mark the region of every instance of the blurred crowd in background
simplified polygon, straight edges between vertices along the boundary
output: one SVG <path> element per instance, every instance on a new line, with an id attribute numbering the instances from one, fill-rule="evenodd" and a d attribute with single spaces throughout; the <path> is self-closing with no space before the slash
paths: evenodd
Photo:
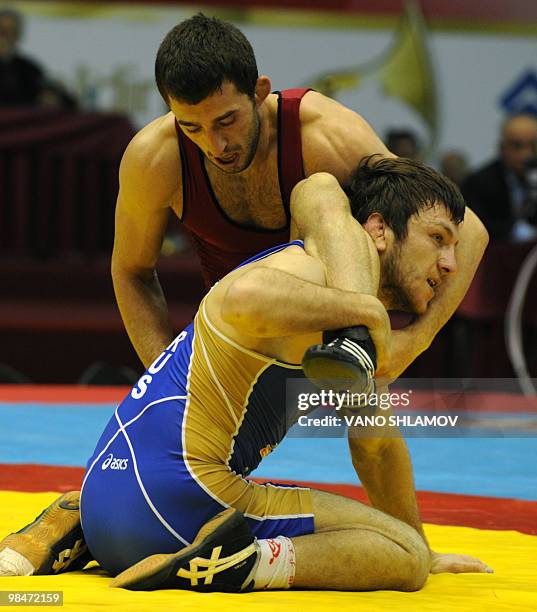
<path id="1" fill-rule="evenodd" d="M 432 159 L 424 159 L 420 138 L 414 130 L 406 126 L 394 126 L 385 133 L 385 143 L 392 152 L 399 156 L 420 160 L 434 165 L 461 187 L 469 205 L 474 208 L 487 227 L 492 238 L 519 241 L 531 240 L 537 236 L 537 117 L 528 112 L 506 118 L 499 128 L 497 138 L 498 145 L 494 157 L 481 167 L 470 168 L 467 154 L 462 150 L 441 151 Z M 18 47 L 24 35 L 24 16 L 14 8 L 0 8 L 0 107 L 25 107 L 76 110 L 79 105 L 75 94 L 69 92 L 64 84 L 50 77 L 46 66 L 42 66 L 36 58 L 25 56 Z M 174 245 L 167 244 L 165 248 L 171 253 Z M 176 245 L 185 248 L 186 242 L 181 240 Z M 493 152 L 483 151 L 483 157 Z"/>
<path id="2" fill-rule="evenodd" d="M 24 19 L 22 14 L 13 8 L 1 8 L 0 13 L 0 106 L 5 107 L 15 107 L 26 106 L 71 109 L 77 109 L 77 99 L 67 91 L 63 84 L 50 78 L 45 68 L 34 58 L 25 56 L 19 49 L 19 45 L 24 35 Z"/>
<path id="3" fill-rule="evenodd" d="M 529 243 L 537 239 L 537 117 L 528 111 L 505 117 L 498 129 L 496 151 L 483 151 L 483 159 L 490 158 L 478 167 L 470 167 L 468 154 L 462 148 L 436 152 L 431 159 L 414 128 L 404 125 L 394 125 L 382 135 L 389 149 L 397 155 L 423 161 L 437 167 L 460 187 L 467 202 L 478 214 L 489 231 L 492 242 Z M 57 117 L 83 113 L 76 96 L 66 85 L 51 77 L 48 66 L 41 65 L 39 58 L 30 57 L 19 50 L 25 33 L 24 15 L 10 7 L 0 9 L 0 141 L 9 131 L 26 129 L 16 110 L 36 112 L 36 117 Z M 17 301 L 40 300 L 26 289 L 17 295 L 15 276 L 22 283 L 33 284 L 27 252 L 23 272 L 17 259 L 17 230 L 9 228 L 9 223 L 20 225 L 21 214 L 12 209 L 2 221 L 3 273 L 10 278 L 3 283 L 8 300 L 6 308 L 14 308 Z M 4 309 L 4 328 L 10 328 L 13 333 L 12 343 L 5 343 L 0 360 L 0 382 L 28 382 L 36 379 L 31 367 L 25 367 L 24 346 L 23 334 L 24 319 L 18 318 L 14 328 Z M 45 235 L 52 242 L 61 235 L 64 213 L 76 217 L 82 213 L 57 208 L 62 202 L 52 204 L 46 218 L 38 214 L 39 192 L 30 196 L 33 208 L 28 213 L 34 245 Z M 136 377 L 136 362 L 131 360 L 129 366 L 111 367 L 103 357 L 104 362 L 92 361 L 78 377 L 78 382 L 130 383 Z M 114 155 L 106 144 L 108 136 L 102 136 L 103 149 L 108 149 L 108 157 L 96 168 L 93 176 L 105 181 L 112 194 L 118 187 L 111 175 L 117 174 L 122 149 L 136 130 L 125 116 L 124 123 Z M 113 237 L 113 212 L 109 211 L 92 221 L 98 225 L 106 224 L 105 237 L 79 257 L 86 267 L 90 259 L 106 257 L 110 250 Z M 176 221 L 172 223 L 163 247 L 163 255 L 189 257 L 189 240 Z M 69 174 L 69 161 L 61 157 L 61 150 L 58 146 L 47 158 L 47 164 L 62 164 L 62 176 L 70 176 L 75 183 L 81 178 L 76 169 Z M 24 166 L 31 183 L 36 183 L 53 175 L 31 160 Z M 76 159 L 90 160 L 94 151 L 88 144 L 92 139 L 90 122 L 85 128 L 85 145 L 80 145 L 75 154 Z M 41 260 L 50 266 L 50 258 L 59 254 L 45 247 L 30 254 L 29 260 Z M 113 342 L 121 343 L 125 353 L 129 350 L 122 331 L 115 318 Z M 4 160 L 6 171 L 13 175 L 23 171 L 17 159 Z M 13 186 L 12 191 L 5 187 L 3 197 L 14 202 L 20 196 L 20 187 Z M 195 289 L 184 292 L 193 310 L 201 285 L 196 285 Z M 40 324 L 44 333 L 59 334 L 58 328 L 49 322 Z M 78 232 L 82 235 L 91 222 L 81 218 Z M 82 296 L 78 304 L 100 301 L 98 295 L 92 300 Z M 112 294 L 108 285 L 103 300 L 111 301 Z M 76 247 L 70 246 L 70 257 L 76 259 Z M 91 191 L 91 186 L 79 184 L 78 189 Z M 54 299 L 49 298 L 51 308 L 63 298 Z M 7 272 L 7 261 L 11 262 L 13 273 Z M 105 265 L 98 269 L 105 275 L 108 270 Z M 43 275 L 43 268 L 36 268 L 38 274 Z M 56 287 L 59 297 L 64 288 Z M 66 333 L 74 331 L 67 324 Z M 67 283 L 77 283 L 73 277 Z"/>

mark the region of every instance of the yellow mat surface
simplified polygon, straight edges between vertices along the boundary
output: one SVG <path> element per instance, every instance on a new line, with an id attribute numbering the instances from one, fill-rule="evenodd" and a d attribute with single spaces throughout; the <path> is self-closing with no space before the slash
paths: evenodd
<path id="1" fill-rule="evenodd" d="M 83 571 L 52 577 L 0 578 L 0 591 L 63 591 L 64 609 L 75 611 L 106 610 L 137 612 L 162 610 L 236 612 L 246 610 L 267 611 L 271 610 L 318 611 L 394 611 L 401 612 L 438 610 L 469 611 L 537 610 L 537 537 L 516 532 L 479 530 L 470 528 L 427 525 L 426 530 L 432 548 L 440 552 L 459 552 L 477 556 L 494 568 L 495 574 L 432 575 L 422 591 L 415 593 L 401 593 L 385 591 L 362 593 L 308 591 L 266 592 L 233 595 L 227 594 L 202 594 L 180 591 L 133 592 L 108 588 L 109 579 L 98 567 L 90 567 Z M 57 497 L 57 493 L 0 492 L 0 538 L 33 520 L 37 514 Z"/>

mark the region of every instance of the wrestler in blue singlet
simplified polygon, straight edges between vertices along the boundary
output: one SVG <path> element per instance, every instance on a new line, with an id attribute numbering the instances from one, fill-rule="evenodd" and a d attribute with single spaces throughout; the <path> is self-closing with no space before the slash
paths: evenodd
<path id="1" fill-rule="evenodd" d="M 95 559 L 113 575 L 152 554 L 176 552 L 192 541 L 202 524 L 230 505 L 243 511 L 256 537 L 295 536 L 313 532 L 313 516 L 309 489 L 270 484 L 260 485 L 245 478 L 284 437 L 294 418 L 286 414 L 285 392 L 287 379 L 304 377 L 300 366 L 283 363 L 240 346 L 217 330 L 208 318 L 203 299 L 195 319 L 150 366 L 116 410 L 104 431 L 88 463 L 81 496 L 81 520 L 87 544 Z M 303 242 L 295 241 L 265 251 L 243 263 L 251 263 L 293 245 L 303 246 Z"/>

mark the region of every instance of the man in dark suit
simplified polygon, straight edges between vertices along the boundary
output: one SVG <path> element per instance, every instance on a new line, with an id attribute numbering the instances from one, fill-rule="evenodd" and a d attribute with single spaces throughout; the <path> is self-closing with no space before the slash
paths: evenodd
<path id="1" fill-rule="evenodd" d="M 523 241 L 537 237 L 537 219 L 535 213 L 528 210 L 527 161 L 537 155 L 537 118 L 531 114 L 521 113 L 507 118 L 502 126 L 499 147 L 499 157 L 466 178 L 461 187 L 465 199 L 483 221 L 489 232 L 492 239 Z"/>
<path id="2" fill-rule="evenodd" d="M 22 34 L 23 22 L 21 13 L 10 9 L 1 9 L 0 14 L 0 106 L 25 106 L 38 104 L 40 94 L 44 81 L 44 73 L 40 66 L 32 60 L 18 53 L 17 46 Z"/>
<path id="3" fill-rule="evenodd" d="M 22 36 L 24 24 L 22 14 L 12 8 L 0 8 L 0 107 L 23 107 L 35 106 L 74 109 L 77 105 L 77 101 L 64 87 L 60 82 L 49 79 L 40 64 L 19 52 L 18 44 Z"/>

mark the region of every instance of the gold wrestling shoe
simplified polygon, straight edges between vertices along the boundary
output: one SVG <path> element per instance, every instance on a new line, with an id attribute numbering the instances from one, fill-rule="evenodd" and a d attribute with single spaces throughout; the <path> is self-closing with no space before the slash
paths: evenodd
<path id="1" fill-rule="evenodd" d="M 183 589 L 205 592 L 243 592 L 253 589 L 254 582 L 251 577 L 259 555 L 255 539 L 248 524 L 240 511 L 229 508 L 208 521 L 200 530 L 191 544 L 177 553 L 151 555 L 119 574 L 108 586 L 115 588 L 125 588 L 130 590 Z"/>
<path id="2" fill-rule="evenodd" d="M 8 535 L 0 544 L 0 576 L 21 576 L 57 574 L 82 568 L 92 559 L 85 543 L 80 522 L 79 501 L 81 492 L 73 491 L 65 494 L 56 500 L 31 523 L 16 533 Z"/>

